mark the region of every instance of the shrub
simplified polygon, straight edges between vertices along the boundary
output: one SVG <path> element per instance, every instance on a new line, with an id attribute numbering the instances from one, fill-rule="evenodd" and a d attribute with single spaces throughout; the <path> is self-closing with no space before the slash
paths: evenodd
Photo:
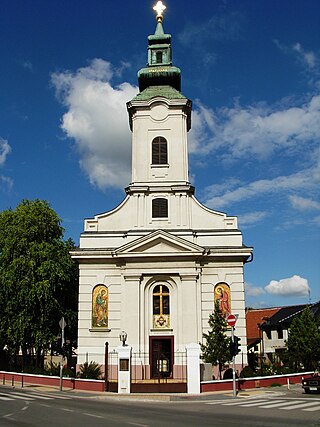
<path id="1" fill-rule="evenodd" d="M 257 376 L 257 375 L 250 366 L 247 366 L 241 371 L 240 376 L 242 378 L 244 378 Z"/>
<path id="2" fill-rule="evenodd" d="M 102 374 L 101 367 L 97 362 L 91 361 L 90 363 L 86 362 L 79 367 L 80 370 L 78 374 L 78 377 L 84 379 L 100 379 Z"/>

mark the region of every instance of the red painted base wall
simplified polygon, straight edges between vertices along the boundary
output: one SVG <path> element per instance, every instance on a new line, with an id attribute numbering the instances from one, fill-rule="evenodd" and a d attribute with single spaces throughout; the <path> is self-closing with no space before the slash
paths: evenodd
<path id="1" fill-rule="evenodd" d="M 28 374 L 3 371 L 0 371 L 0 384 L 20 384 L 24 385 L 31 384 L 43 385 L 55 387 L 59 387 L 60 383 L 60 378 L 56 376 L 49 376 Z M 105 391 L 105 384 L 104 380 L 91 380 L 83 379 L 63 378 L 62 385 L 63 388 L 76 389 L 74 390 L 96 391 L 101 392 Z"/>
<path id="2" fill-rule="evenodd" d="M 246 389 L 258 388 L 263 387 L 269 387 L 273 385 L 287 385 L 289 380 L 289 384 L 294 384 L 301 383 L 302 376 L 306 376 L 313 373 L 311 372 L 305 372 L 303 373 L 292 374 L 284 375 L 279 375 L 264 377 L 242 378 L 236 380 L 237 386 L 237 390 Z M 201 383 L 201 392 L 220 391 L 225 391 L 233 389 L 233 385 L 232 380 L 217 380 L 215 381 L 209 381 Z"/>
<path id="3" fill-rule="evenodd" d="M 284 385 L 288 384 L 294 384 L 301 383 L 302 377 L 312 374 L 312 372 L 304 372 L 295 374 L 271 376 L 267 377 L 260 377 L 237 379 L 237 390 L 267 387 L 278 384 Z M 31 384 L 43 385 L 55 387 L 59 387 L 60 383 L 60 378 L 55 376 L 48 376 L 2 371 L 0 371 L 0 383 L 10 385 L 20 384 L 24 385 Z M 63 378 L 62 388 L 65 388 L 77 390 L 103 392 L 105 391 L 105 384 L 104 380 L 91 380 L 83 379 Z M 222 391 L 233 390 L 232 380 L 214 380 L 216 381 L 201 382 L 201 392 Z M 110 387 L 110 391 L 117 391 L 114 387 Z"/>

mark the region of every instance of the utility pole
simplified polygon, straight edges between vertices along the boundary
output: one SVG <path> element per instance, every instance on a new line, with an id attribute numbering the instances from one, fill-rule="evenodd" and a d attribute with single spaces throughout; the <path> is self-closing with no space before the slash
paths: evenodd
<path id="1" fill-rule="evenodd" d="M 236 398 L 236 383 L 235 360 L 235 355 L 233 355 L 232 362 L 232 369 L 233 387 L 233 398 Z M 231 331 L 231 338 L 233 344 L 234 342 L 234 326 L 232 326 Z"/>
<path id="2" fill-rule="evenodd" d="M 59 386 L 60 391 L 62 391 L 63 373 L 63 361 L 64 355 L 63 357 L 64 341 L 64 329 L 66 325 L 66 323 L 64 317 L 62 317 L 59 322 L 59 325 L 61 329 L 61 338 L 62 336 L 61 343 L 61 349 L 60 368 L 60 388 Z"/>
<path id="3" fill-rule="evenodd" d="M 237 320 L 237 316 L 234 315 L 230 313 L 226 320 L 228 324 L 231 328 L 231 339 L 232 359 L 232 369 L 233 389 L 233 397 L 236 398 L 236 380 L 235 361 L 235 355 L 237 354 L 235 347 L 235 337 L 234 333 L 235 325 Z"/>

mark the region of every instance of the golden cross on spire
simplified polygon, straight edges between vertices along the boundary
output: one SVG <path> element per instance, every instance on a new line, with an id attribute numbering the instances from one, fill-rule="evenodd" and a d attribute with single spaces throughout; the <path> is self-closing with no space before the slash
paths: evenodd
<path id="1" fill-rule="evenodd" d="M 163 1 L 158 1 L 154 7 L 153 8 L 157 13 L 156 20 L 157 18 L 157 22 L 162 22 L 163 18 L 163 13 L 166 8 L 166 6 L 161 2 Z"/>

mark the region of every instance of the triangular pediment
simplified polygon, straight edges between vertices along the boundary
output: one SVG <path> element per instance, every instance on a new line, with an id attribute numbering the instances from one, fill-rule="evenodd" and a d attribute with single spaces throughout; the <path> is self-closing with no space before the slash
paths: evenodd
<path id="1" fill-rule="evenodd" d="M 200 246 L 162 230 L 158 230 L 125 245 L 119 248 L 115 251 L 117 255 L 124 254 L 153 254 L 157 253 L 162 254 L 193 254 L 201 254 L 204 250 L 204 248 Z"/>

